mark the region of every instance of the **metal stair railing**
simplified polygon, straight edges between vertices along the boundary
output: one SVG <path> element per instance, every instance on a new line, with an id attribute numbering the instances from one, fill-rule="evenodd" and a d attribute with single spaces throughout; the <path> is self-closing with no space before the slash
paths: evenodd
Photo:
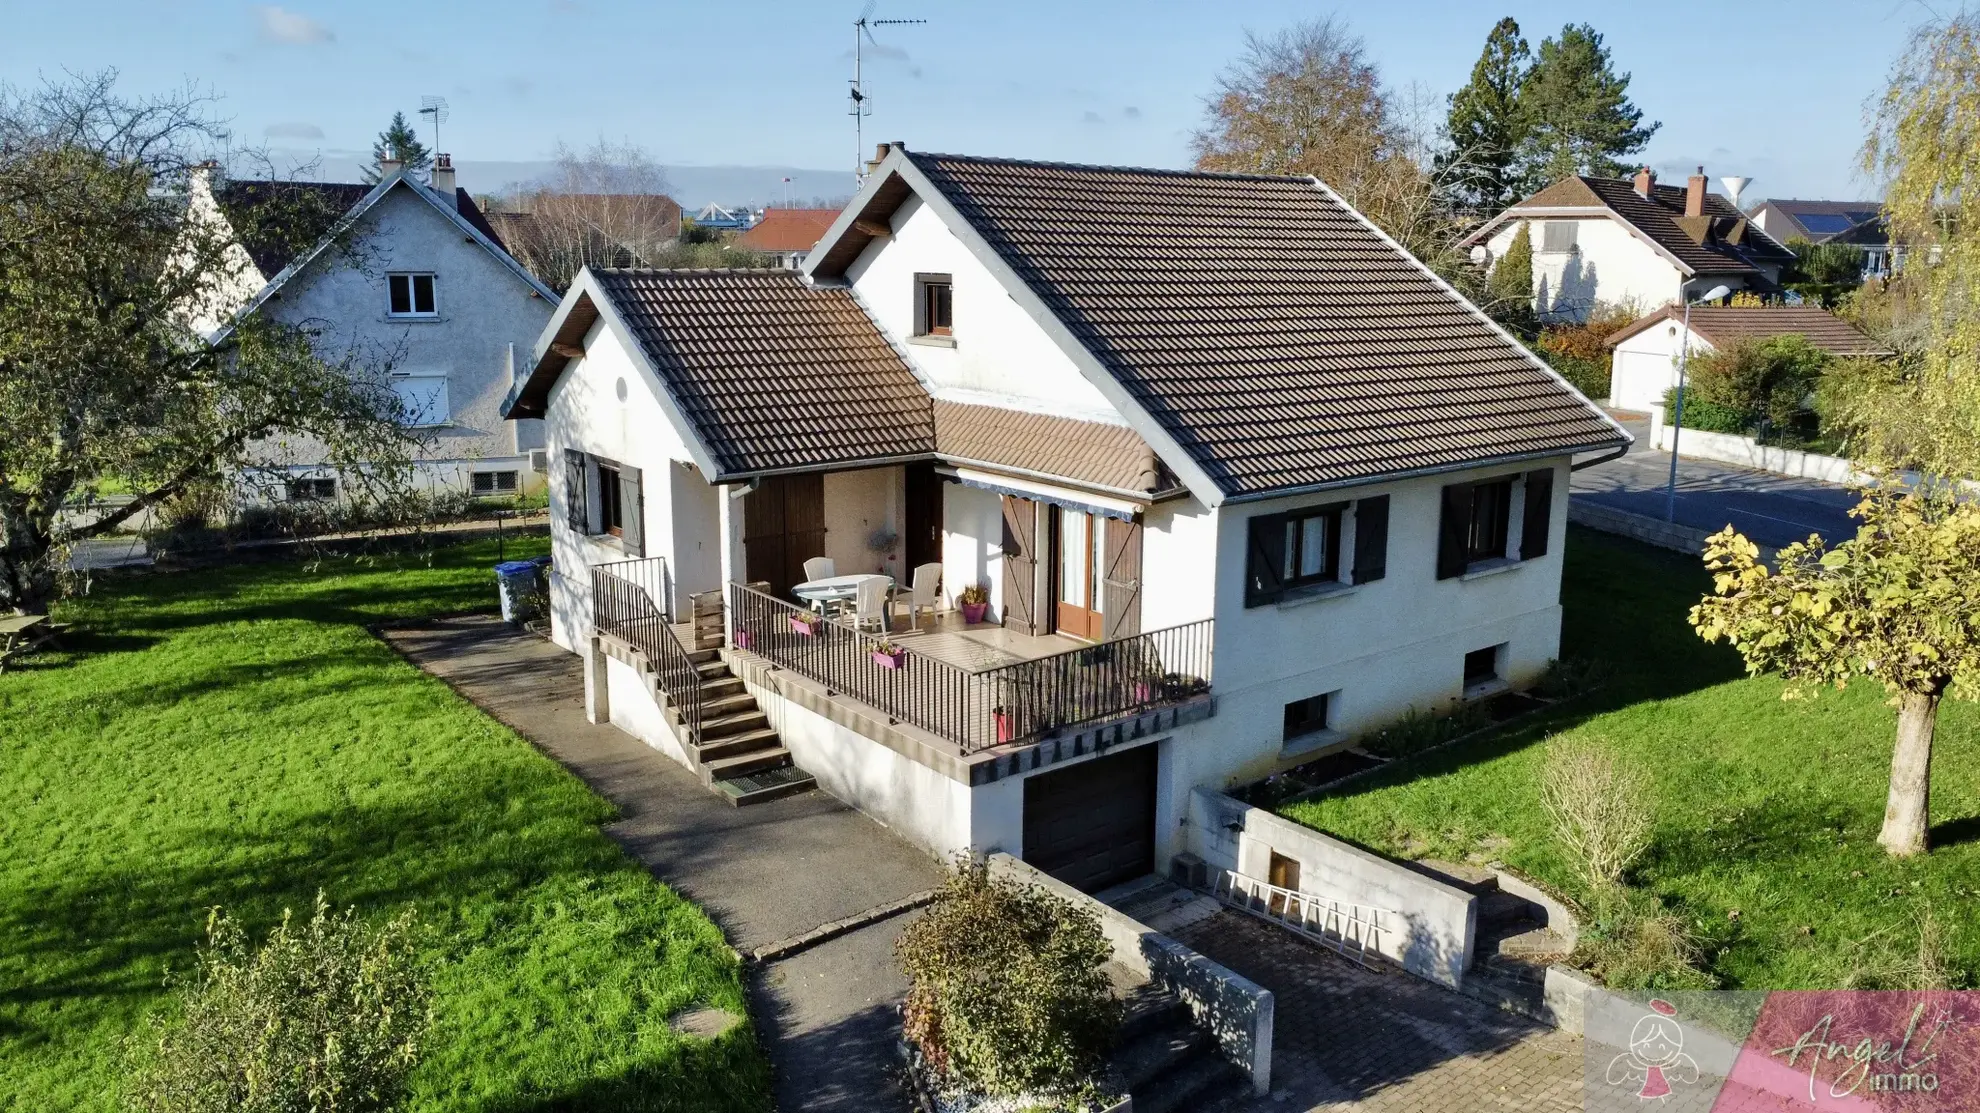
<path id="1" fill-rule="evenodd" d="M 664 605 L 665 564 L 661 557 L 592 565 L 594 628 L 621 641 L 644 657 L 664 698 L 680 717 L 691 746 L 699 747 L 702 740 L 703 712 L 702 677 Z"/>
<path id="2" fill-rule="evenodd" d="M 1402 919 L 1400 912 L 1367 906 L 1320 894 L 1282 887 L 1232 870 L 1223 870 L 1212 880 L 1211 895 L 1228 906 L 1289 929 L 1319 943 L 1368 968 L 1377 968 L 1376 959 L 1384 958 L 1383 935 L 1398 929 Z"/>

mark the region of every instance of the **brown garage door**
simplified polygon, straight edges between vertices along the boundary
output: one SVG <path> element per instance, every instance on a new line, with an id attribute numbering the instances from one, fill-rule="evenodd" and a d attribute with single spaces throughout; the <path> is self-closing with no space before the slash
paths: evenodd
<path id="1" fill-rule="evenodd" d="M 1082 891 L 1092 892 L 1153 871 L 1156 774 L 1156 746 L 1147 744 L 1124 753 L 1033 776 L 1024 781 L 1023 860 Z"/>

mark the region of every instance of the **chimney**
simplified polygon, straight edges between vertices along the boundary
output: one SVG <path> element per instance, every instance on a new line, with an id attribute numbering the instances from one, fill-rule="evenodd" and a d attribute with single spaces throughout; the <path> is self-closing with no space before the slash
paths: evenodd
<path id="1" fill-rule="evenodd" d="M 404 165 L 403 161 L 395 158 L 383 158 L 378 161 L 378 172 L 381 180 L 398 173 L 403 169 Z"/>
<path id="2" fill-rule="evenodd" d="M 1707 179 L 1704 174 L 1702 165 L 1697 172 L 1687 179 L 1685 213 L 1686 217 L 1699 217 L 1704 215 L 1705 196 L 1707 188 Z"/>
<path id="3" fill-rule="evenodd" d="M 1656 179 L 1655 173 L 1645 165 L 1637 171 L 1634 180 L 1635 191 L 1641 196 L 1647 199 L 1651 196 Z"/>
<path id="4" fill-rule="evenodd" d="M 450 154 L 442 153 L 436 155 L 431 174 L 431 187 L 440 194 L 443 200 L 458 208 L 458 197 L 456 189 L 456 176 Z"/>
<path id="5" fill-rule="evenodd" d="M 866 174 L 871 175 L 892 151 L 893 144 L 886 142 L 881 142 L 876 145 L 875 156 L 866 163 Z"/>

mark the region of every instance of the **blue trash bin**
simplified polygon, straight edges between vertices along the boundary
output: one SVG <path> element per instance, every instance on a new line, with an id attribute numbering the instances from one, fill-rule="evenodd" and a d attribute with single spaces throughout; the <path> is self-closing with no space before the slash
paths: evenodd
<path id="1" fill-rule="evenodd" d="M 535 602 L 531 597 L 538 592 L 543 569 L 546 563 L 535 560 L 520 560 L 499 563 L 495 567 L 502 618 L 507 624 L 516 625 L 537 616 Z"/>

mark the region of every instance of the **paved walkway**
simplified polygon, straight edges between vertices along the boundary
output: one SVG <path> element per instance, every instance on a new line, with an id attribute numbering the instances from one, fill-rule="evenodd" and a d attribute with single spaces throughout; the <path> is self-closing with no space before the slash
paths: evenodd
<path id="1" fill-rule="evenodd" d="M 707 911 L 738 950 L 746 952 L 931 888 L 941 880 L 939 864 L 856 811 L 818 791 L 745 808 L 733 808 L 708 791 L 685 769 L 615 728 L 585 721 L 581 660 L 537 637 L 513 631 L 492 617 L 475 616 L 387 630 L 384 637 L 417 664 L 540 746 L 617 806 L 622 816 L 605 830 L 668 885 Z M 750 985 L 757 1023 L 777 1072 L 778 1108 L 785 1113 L 818 1110 L 907 1110 L 894 1076 L 897 1004 L 906 990 L 890 948 L 911 915 L 890 918 L 756 969 Z"/>
<path id="2" fill-rule="evenodd" d="M 1187 945 L 1271 990 L 1276 995 L 1271 1095 L 1238 1099 L 1219 1107 L 1219 1113 L 1347 1113 L 1581 1113 L 1582 1046 L 1579 1039 L 1461 996 L 1401 972 L 1368 970 L 1272 925 L 1238 912 L 1225 911 L 1171 933 Z"/>
<path id="3" fill-rule="evenodd" d="M 1714 533 L 1729 523 L 1757 542 L 1774 548 L 1804 540 L 1812 532 L 1832 541 L 1854 537 L 1857 524 L 1846 512 L 1859 500 L 1846 488 L 1811 480 L 1794 478 L 1680 455 L 1676 509 L 1678 523 Z M 1652 448 L 1647 419 L 1622 420 L 1637 441 L 1625 457 L 1573 473 L 1571 488 L 1573 498 L 1661 520 L 1665 517 L 1670 454 Z"/>

